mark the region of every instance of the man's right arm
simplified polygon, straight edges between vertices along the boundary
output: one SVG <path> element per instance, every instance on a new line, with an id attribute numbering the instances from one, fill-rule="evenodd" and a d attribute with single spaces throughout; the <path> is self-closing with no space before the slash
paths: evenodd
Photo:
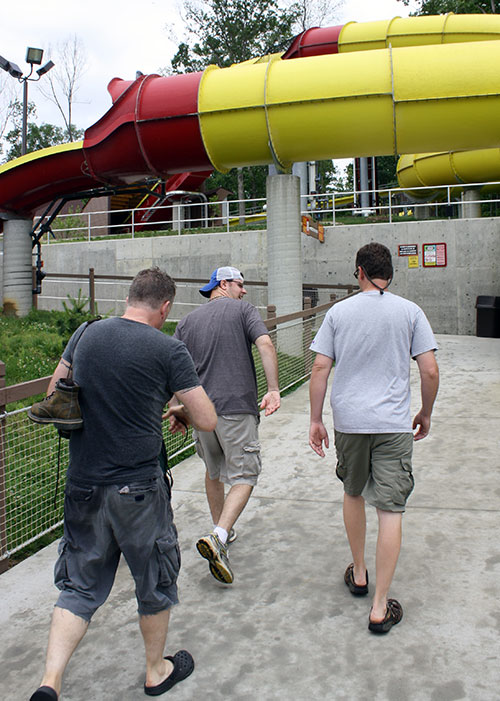
<path id="1" fill-rule="evenodd" d="M 61 358 L 52 376 L 47 389 L 47 397 L 54 391 L 56 383 L 59 379 L 66 378 L 68 374 L 70 367 L 69 363 L 65 359 Z"/>
<path id="2" fill-rule="evenodd" d="M 414 441 L 420 440 L 426 437 L 430 430 L 432 410 L 439 386 L 439 371 L 434 351 L 430 350 L 415 357 L 420 374 L 421 382 L 421 397 L 422 405 L 420 410 L 415 417 L 413 423 L 413 429 L 419 428 L 414 435 Z"/>
<path id="3" fill-rule="evenodd" d="M 319 456 L 324 457 L 323 443 L 327 449 L 329 446 L 329 441 L 328 434 L 322 420 L 323 405 L 327 387 L 328 378 L 333 364 L 333 360 L 327 356 L 318 353 L 312 367 L 309 391 L 310 397 L 310 422 L 309 445 Z"/>

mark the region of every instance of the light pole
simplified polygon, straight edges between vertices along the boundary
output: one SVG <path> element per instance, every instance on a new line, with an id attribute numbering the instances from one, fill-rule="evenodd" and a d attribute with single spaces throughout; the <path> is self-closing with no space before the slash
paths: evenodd
<path id="1" fill-rule="evenodd" d="M 28 107 L 28 81 L 38 81 L 46 73 L 53 68 L 55 64 L 50 60 L 36 71 L 38 78 L 31 78 L 34 69 L 34 65 L 41 65 L 43 56 L 43 49 L 28 47 L 26 54 L 26 62 L 30 64 L 30 72 L 25 77 L 18 65 L 0 56 L 0 67 L 23 84 L 23 103 L 22 126 L 22 136 L 21 155 L 25 155 L 27 151 L 27 129 Z"/>

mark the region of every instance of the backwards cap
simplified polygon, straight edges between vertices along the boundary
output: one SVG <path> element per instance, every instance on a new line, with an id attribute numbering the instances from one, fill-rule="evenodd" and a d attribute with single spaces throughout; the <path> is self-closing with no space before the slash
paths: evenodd
<path id="1" fill-rule="evenodd" d="M 226 266 L 215 269 L 213 272 L 208 283 L 199 290 L 204 297 L 209 298 L 212 290 L 219 285 L 221 280 L 226 280 L 230 281 L 235 280 L 243 280 L 243 274 L 236 268 L 229 266 Z"/>

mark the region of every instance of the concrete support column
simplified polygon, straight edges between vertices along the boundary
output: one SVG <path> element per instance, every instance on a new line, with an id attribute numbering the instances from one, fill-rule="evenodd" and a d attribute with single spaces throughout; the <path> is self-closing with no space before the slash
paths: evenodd
<path id="1" fill-rule="evenodd" d="M 300 207 L 301 211 L 305 211 L 307 208 L 307 195 L 309 194 L 308 177 L 308 166 L 307 162 L 298 162 L 292 164 L 292 174 L 298 176 L 300 180 Z M 270 175 L 275 174 L 270 172 Z"/>
<path id="2" fill-rule="evenodd" d="M 3 308 L 5 314 L 20 317 L 26 316 L 30 312 L 32 305 L 32 240 L 30 234 L 33 224 L 31 219 L 14 219 L 4 221 L 3 287 Z"/>
<path id="3" fill-rule="evenodd" d="M 480 218 L 481 216 L 480 192 L 476 189 L 466 189 L 462 195 L 462 218 Z"/>
<path id="4" fill-rule="evenodd" d="M 300 179 L 293 175 L 273 175 L 267 177 L 267 241 L 268 263 L 268 304 L 276 305 L 276 315 L 278 316 L 302 310 L 302 263 L 300 202 Z M 302 325 L 293 325 L 293 327 L 282 331 L 278 335 L 278 348 L 292 355 L 302 354 Z"/>
<path id="5" fill-rule="evenodd" d="M 360 201 L 361 209 L 368 209 L 370 206 L 370 194 L 371 193 L 367 192 L 369 188 L 368 171 L 368 159 L 364 157 L 359 158 L 360 168 L 360 187 L 361 191 L 360 196 Z"/>

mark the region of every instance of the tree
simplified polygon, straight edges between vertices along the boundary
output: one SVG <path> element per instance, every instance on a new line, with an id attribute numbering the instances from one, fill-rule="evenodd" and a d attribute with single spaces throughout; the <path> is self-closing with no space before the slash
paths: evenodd
<path id="1" fill-rule="evenodd" d="M 451 12 L 458 14 L 475 14 L 479 13 L 486 14 L 495 14 L 500 13 L 500 2 L 493 0 L 418 0 L 418 7 L 409 14 L 413 16 L 428 15 L 436 15 Z M 413 5 L 413 0 L 397 0 L 406 6 Z"/>
<path id="2" fill-rule="evenodd" d="M 317 26 L 328 26 L 337 20 L 337 13 L 344 4 L 345 0 L 295 0 L 292 5 L 296 7 L 298 12 L 296 23 L 296 28 L 298 32 Z"/>
<path id="3" fill-rule="evenodd" d="M 41 94 L 56 105 L 64 121 L 67 138 L 62 141 L 74 141 L 80 138 L 81 131 L 77 129 L 73 123 L 73 107 L 79 87 L 79 82 L 88 67 L 84 45 L 75 34 L 57 46 L 55 67 L 38 86 Z"/>
<path id="4" fill-rule="evenodd" d="M 266 181 L 268 170 L 268 166 L 253 166 L 250 168 L 243 168 L 243 195 L 245 199 L 252 199 L 266 196 Z M 232 192 L 236 199 L 238 192 L 238 169 L 234 168 L 227 173 L 214 172 L 207 180 L 205 186 L 205 190 L 213 190 L 217 188 L 222 187 Z"/>
<path id="5" fill-rule="evenodd" d="M 67 141 L 65 130 L 58 126 L 45 123 L 38 125 L 34 121 L 36 117 L 36 110 L 34 102 L 28 102 L 28 109 L 27 140 L 27 153 L 33 152 L 38 150 L 63 143 Z M 21 101 L 15 100 L 12 104 L 12 110 L 11 119 L 13 127 L 5 136 L 5 140 L 10 147 L 7 153 L 7 161 L 21 156 L 22 136 L 22 117 L 23 107 Z M 82 135 L 81 130 L 75 130 L 75 134 Z"/>
<path id="6" fill-rule="evenodd" d="M 13 114 L 15 101 L 15 95 L 14 86 L 18 87 L 11 78 L 6 75 L 0 75 L 0 93 L 1 97 L 0 106 L 0 155 L 2 152 L 2 142 L 7 128 Z"/>
<path id="7" fill-rule="evenodd" d="M 189 0 L 185 0 L 182 17 L 187 31 L 191 38 L 192 42 L 181 42 L 171 62 L 171 72 L 182 73 L 204 70 L 210 64 L 224 67 L 273 52 L 284 50 L 292 38 L 295 24 L 299 16 L 299 9 L 295 4 L 280 9 L 276 0 Z"/>
<path id="8" fill-rule="evenodd" d="M 376 157 L 377 188 L 386 188 L 395 185 L 397 181 L 396 169 L 398 160 L 397 156 L 391 155 L 381 156 Z"/>

